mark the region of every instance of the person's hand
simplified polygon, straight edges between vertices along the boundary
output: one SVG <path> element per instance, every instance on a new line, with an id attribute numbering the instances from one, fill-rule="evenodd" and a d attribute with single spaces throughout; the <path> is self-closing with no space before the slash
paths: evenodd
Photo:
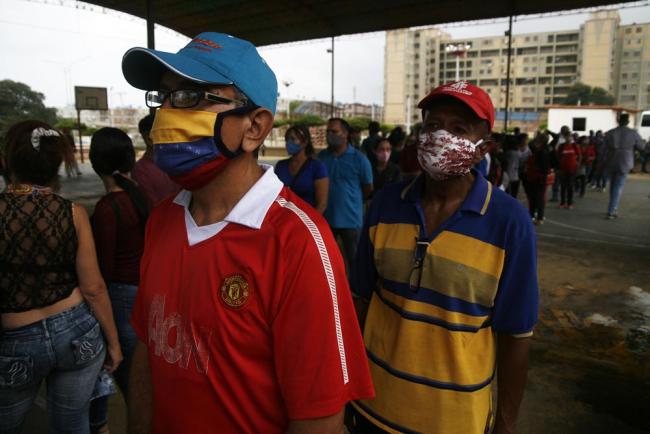
<path id="1" fill-rule="evenodd" d="M 107 349 L 106 360 L 104 364 L 104 368 L 110 373 L 113 373 L 118 367 L 123 360 L 123 356 L 121 348 L 119 343 L 111 345 L 109 344 Z"/>

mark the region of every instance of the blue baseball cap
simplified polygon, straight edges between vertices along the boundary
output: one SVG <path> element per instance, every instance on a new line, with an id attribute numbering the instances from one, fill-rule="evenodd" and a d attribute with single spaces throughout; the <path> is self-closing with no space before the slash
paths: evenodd
<path id="1" fill-rule="evenodd" d="M 122 61 L 122 68 L 124 76 L 128 83 L 140 90 L 157 90 L 164 73 L 170 71 L 189 80 L 203 84 L 233 85 L 246 94 L 255 105 L 266 108 L 275 113 L 277 98 L 277 80 L 273 72 L 252 43 L 226 34 L 211 32 L 205 32 L 198 35 L 176 54 L 138 47 L 127 50 Z"/>

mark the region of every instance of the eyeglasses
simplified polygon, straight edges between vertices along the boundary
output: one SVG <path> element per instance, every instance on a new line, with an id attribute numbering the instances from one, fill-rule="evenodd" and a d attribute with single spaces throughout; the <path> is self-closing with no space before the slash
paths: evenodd
<path id="1" fill-rule="evenodd" d="M 146 104 L 148 107 L 155 108 L 161 107 L 166 99 L 169 98 L 170 103 L 173 108 L 191 108 L 197 106 L 202 100 L 206 100 L 216 104 L 233 105 L 237 107 L 241 107 L 249 105 L 249 101 L 234 100 L 201 90 L 191 89 L 178 89 L 173 91 L 153 90 L 147 91 L 145 95 Z"/>
<path id="2" fill-rule="evenodd" d="M 430 244 L 430 241 L 419 241 L 416 237 L 416 247 L 414 252 L 413 265 L 410 271 L 409 278 L 409 287 L 411 291 L 416 292 L 420 289 L 422 277 L 424 261 L 426 254 L 427 249 Z"/>

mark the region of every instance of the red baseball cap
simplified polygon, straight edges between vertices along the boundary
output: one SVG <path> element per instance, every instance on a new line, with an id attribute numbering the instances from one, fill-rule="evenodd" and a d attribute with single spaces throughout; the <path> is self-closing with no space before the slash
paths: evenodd
<path id="1" fill-rule="evenodd" d="M 461 101 L 471 108 L 479 118 L 488 121 L 491 131 L 494 125 L 495 111 L 490 96 L 482 89 L 466 81 L 457 81 L 442 85 L 434 89 L 423 99 L 418 103 L 418 108 L 423 109 L 430 105 L 433 100 L 441 96 L 451 96 Z"/>

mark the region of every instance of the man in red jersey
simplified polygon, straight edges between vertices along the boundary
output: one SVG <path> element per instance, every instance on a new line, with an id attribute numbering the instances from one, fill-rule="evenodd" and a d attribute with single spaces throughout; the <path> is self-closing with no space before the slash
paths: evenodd
<path id="1" fill-rule="evenodd" d="M 135 350 L 129 399 L 130 433 L 282 433 L 343 434 L 343 409 L 347 401 L 374 396 L 365 351 L 356 319 L 341 257 L 325 220 L 279 181 L 271 167 L 257 164 L 256 152 L 272 128 L 277 94 L 276 77 L 251 43 L 220 33 L 203 33 L 175 54 L 134 47 L 125 54 L 122 65 L 125 77 L 131 85 L 146 91 L 147 105 L 158 108 L 151 133 L 155 163 L 183 188 L 176 196 L 163 201 L 152 213 L 148 221 L 140 284 L 131 320 L 140 341 Z"/>

